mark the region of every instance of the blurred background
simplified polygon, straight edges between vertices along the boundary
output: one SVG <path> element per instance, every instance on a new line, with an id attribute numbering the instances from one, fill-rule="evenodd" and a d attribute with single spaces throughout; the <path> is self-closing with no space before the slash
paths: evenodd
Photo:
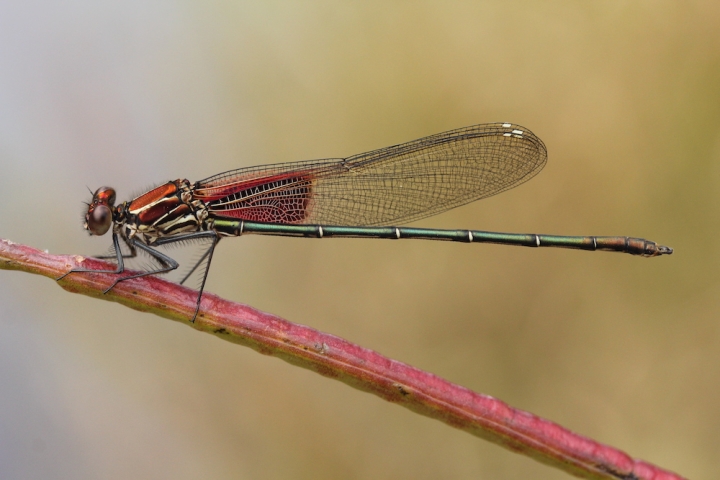
<path id="1" fill-rule="evenodd" d="M 415 241 L 319 240 L 248 237 L 221 242 L 208 282 L 208 291 L 337 335 L 549 419 L 575 431 L 692 478 L 718 478 L 717 446 L 720 442 L 720 259 L 715 240 L 720 233 L 720 5 L 716 2 L 298 2 L 64 2 L 4 0 L 0 12 L 0 236 L 56 253 L 99 254 L 108 248 L 110 237 L 90 237 L 81 229 L 82 204 L 98 186 L 113 185 L 122 200 L 172 178 L 200 179 L 229 169 L 267 163 L 346 156 L 477 123 L 505 121 L 526 126 L 546 142 L 550 158 L 542 174 L 513 191 L 416 223 L 428 227 L 578 235 L 627 235 L 647 238 L 676 248 L 671 257 L 644 259 L 620 254 Z M 113 304 L 67 293 L 48 279 L 4 270 L 0 274 L 0 477 L 9 479 L 242 478 L 569 478 L 565 474 L 345 385 L 175 323 Z"/>

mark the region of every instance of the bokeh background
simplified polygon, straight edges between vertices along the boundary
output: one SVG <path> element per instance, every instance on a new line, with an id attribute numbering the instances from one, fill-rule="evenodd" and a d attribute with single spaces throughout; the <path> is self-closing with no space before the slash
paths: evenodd
<path id="1" fill-rule="evenodd" d="M 0 236 L 57 253 L 97 254 L 106 250 L 110 238 L 88 238 L 79 221 L 90 188 L 111 184 L 123 199 L 170 178 L 199 179 L 232 168 L 275 162 L 346 156 L 477 123 L 507 121 L 528 127 L 547 143 L 550 161 L 540 176 L 512 191 L 417 223 L 423 226 L 557 234 L 641 236 L 676 248 L 672 257 L 645 259 L 616 254 L 416 241 L 320 240 L 245 237 L 220 244 L 207 290 L 345 338 L 504 401 L 691 478 L 720 478 L 720 256 L 717 249 L 720 176 L 720 5 L 716 2 L 314 2 L 4 1 L 0 3 Z M 0 271 L 0 477 L 4 479 L 248 478 L 568 478 L 565 474 L 345 385 L 175 323 L 113 304 L 66 293 L 47 278 Z"/>

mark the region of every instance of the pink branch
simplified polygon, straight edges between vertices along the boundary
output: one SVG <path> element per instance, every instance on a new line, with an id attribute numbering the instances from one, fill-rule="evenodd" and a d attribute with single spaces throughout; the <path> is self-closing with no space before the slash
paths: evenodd
<path id="1" fill-rule="evenodd" d="M 578 435 L 556 424 L 510 406 L 489 396 L 480 394 L 342 339 L 206 293 L 203 297 L 201 310 L 194 325 L 189 323 L 195 307 L 196 292 L 157 277 L 145 277 L 122 282 L 106 295 L 101 292 L 115 279 L 113 274 L 71 274 L 59 283 L 65 290 L 117 302 L 132 308 L 186 323 L 194 328 L 245 346 L 335 379 L 495 443 L 582 478 L 600 479 L 651 480 L 682 479 L 678 475 L 629 456 L 621 451 Z M 115 268 L 100 260 L 75 256 L 58 256 L 0 239 L 0 268 L 40 274 L 55 279 L 72 268 L 106 269 Z"/>

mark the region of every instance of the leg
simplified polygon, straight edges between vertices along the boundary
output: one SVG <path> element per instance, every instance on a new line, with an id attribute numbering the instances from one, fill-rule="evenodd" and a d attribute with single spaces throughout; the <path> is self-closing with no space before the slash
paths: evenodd
<path id="1" fill-rule="evenodd" d="M 188 272 L 179 282 L 182 286 L 184 283 L 195 271 L 205 260 L 211 252 L 215 245 L 211 245 L 205 252 L 201 257 L 195 264 Z"/>
<path id="2" fill-rule="evenodd" d="M 214 250 L 221 237 L 214 231 L 209 231 L 207 232 L 199 232 L 183 236 L 182 240 L 190 240 L 204 238 L 212 238 L 212 243 L 207 250 L 179 283 L 183 284 L 189 277 L 205 260 L 207 257 L 207 261 L 197 299 L 195 311 L 190 323 L 194 323 L 200 308 L 202 295 L 208 274 Z M 174 243 L 170 241 L 161 239 L 157 242 L 159 245 L 163 244 Z"/>
<path id="3" fill-rule="evenodd" d="M 199 312 L 201 302 L 201 298 L 209 271 L 210 263 L 211 263 L 214 250 L 219 241 L 220 237 L 216 235 L 211 246 L 203 257 L 208 257 L 208 259 L 203 276 L 202 282 L 199 291 L 195 312 L 191 321 L 193 324 Z M 197 268 L 198 263 L 193 269 Z"/>
<path id="4" fill-rule="evenodd" d="M 127 243 L 132 252 L 137 248 L 146 252 L 159 263 L 161 268 L 117 279 L 104 293 L 108 292 L 118 283 L 129 279 L 169 272 L 179 267 L 178 262 L 166 255 L 134 239 L 130 239 Z M 196 232 L 159 239 L 154 245 L 164 245 L 191 240 L 199 238 L 218 237 L 213 230 L 212 232 Z"/>
<path id="5" fill-rule="evenodd" d="M 174 259 L 144 244 L 133 239 L 128 242 L 131 247 L 136 247 L 150 254 L 161 266 L 161 268 L 124 277 L 115 280 L 111 286 L 106 289 L 103 293 L 108 293 L 116 285 L 120 282 L 130 279 L 151 275 L 165 273 L 176 269 L 179 265 Z"/>
<path id="6" fill-rule="evenodd" d="M 122 258 L 125 259 L 134 258 L 137 256 L 137 252 L 135 248 L 132 246 L 128 244 L 128 247 L 130 251 L 130 253 L 126 255 L 126 254 L 121 253 Z M 96 256 L 93 258 L 104 259 L 110 259 L 117 258 L 117 253 L 114 255 L 102 255 Z"/>
<path id="7" fill-rule="evenodd" d="M 116 270 L 73 269 L 57 279 L 58 281 L 71 273 L 77 273 L 88 272 L 121 274 L 125 271 L 123 259 L 135 257 L 138 249 L 145 251 L 160 264 L 160 268 L 153 270 L 120 278 L 114 281 L 103 293 L 107 293 L 119 283 L 129 279 L 169 272 L 179 267 L 178 262 L 166 255 L 134 239 L 126 241 L 131 253 L 130 255 L 123 255 L 121 251 L 118 236 L 113 232 L 113 240 L 118 266 Z M 156 245 L 165 245 L 173 243 L 205 238 L 212 238 L 212 244 L 182 281 L 183 283 L 207 257 L 207 262 L 196 304 L 196 309 L 191 321 L 193 324 L 199 311 L 203 292 L 214 250 L 221 237 L 214 230 L 205 232 L 195 232 L 173 237 L 162 238 L 157 241 Z"/>
<path id="8" fill-rule="evenodd" d="M 116 253 L 117 266 L 116 270 L 102 270 L 80 269 L 73 269 L 64 274 L 56 279 L 56 281 L 59 281 L 68 275 L 72 273 L 112 273 L 119 274 L 125 271 L 124 266 L 123 258 L 124 258 L 120 249 L 120 246 L 117 234 L 113 231 L 113 243 Z M 135 252 L 131 245 L 131 251 Z M 106 258 L 112 258 L 111 256 Z"/>

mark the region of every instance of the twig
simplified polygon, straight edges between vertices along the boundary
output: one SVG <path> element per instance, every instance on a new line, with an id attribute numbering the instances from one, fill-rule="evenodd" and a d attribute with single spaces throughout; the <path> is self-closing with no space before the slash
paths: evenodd
<path id="1" fill-rule="evenodd" d="M 66 290 L 120 303 L 129 307 L 186 323 L 194 328 L 311 370 L 415 411 L 582 478 L 596 479 L 653 480 L 676 480 L 682 477 L 640 460 L 633 459 L 623 452 L 576 434 L 556 424 L 510 406 L 489 396 L 480 394 L 332 335 L 290 322 L 273 315 L 205 293 L 203 297 L 201 310 L 194 324 L 188 323 L 195 310 L 195 291 L 156 277 L 144 277 L 120 283 L 107 294 L 101 293 L 114 281 L 114 274 L 71 274 L 59 283 Z M 39 274 L 55 279 L 72 268 L 108 269 L 110 265 L 99 260 L 79 256 L 51 255 L 27 246 L 0 239 L 0 268 Z"/>

